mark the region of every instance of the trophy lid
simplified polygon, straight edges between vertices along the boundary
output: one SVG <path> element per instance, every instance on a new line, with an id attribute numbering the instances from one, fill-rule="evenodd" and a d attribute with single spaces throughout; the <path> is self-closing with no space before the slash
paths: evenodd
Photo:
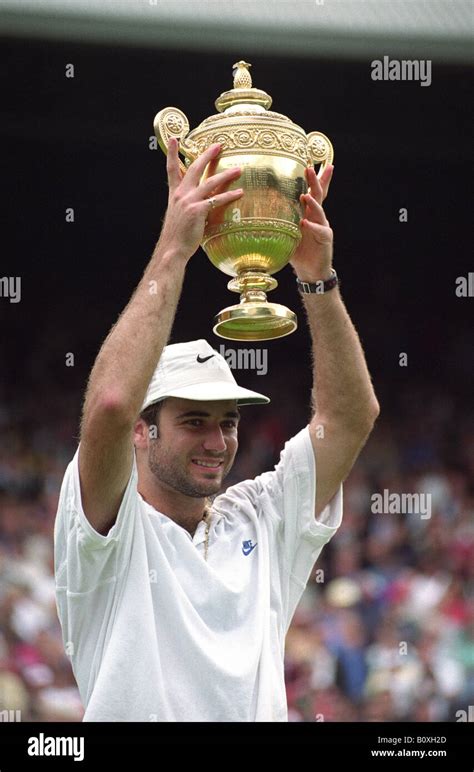
<path id="1" fill-rule="evenodd" d="M 249 70 L 251 64 L 241 60 L 233 65 L 234 86 L 231 90 L 224 92 L 216 99 L 215 104 L 218 111 L 221 112 L 237 105 L 245 104 L 257 105 L 266 110 L 269 109 L 272 103 L 272 98 L 265 91 L 252 87 L 252 79 Z"/>

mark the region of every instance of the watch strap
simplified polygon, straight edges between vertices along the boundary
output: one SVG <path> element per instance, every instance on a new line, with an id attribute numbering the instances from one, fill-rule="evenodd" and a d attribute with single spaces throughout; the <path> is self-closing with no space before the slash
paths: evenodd
<path id="1" fill-rule="evenodd" d="M 330 278 L 326 280 L 320 280 L 316 282 L 309 282 L 303 281 L 298 278 L 296 280 L 299 291 L 303 294 L 324 294 L 340 284 L 336 271 L 332 268 L 332 274 Z"/>

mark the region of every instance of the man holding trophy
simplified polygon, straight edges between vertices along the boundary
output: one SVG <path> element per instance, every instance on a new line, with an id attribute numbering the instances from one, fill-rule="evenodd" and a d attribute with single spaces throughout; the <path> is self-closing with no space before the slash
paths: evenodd
<path id="1" fill-rule="evenodd" d="M 322 207 L 334 168 L 328 162 L 319 178 L 310 164 L 300 176 L 288 162 L 274 184 L 270 160 L 264 159 L 258 174 L 246 163 L 217 168 L 231 141 L 212 142 L 187 157 L 187 169 L 178 158 L 183 146 L 183 127 L 174 121 L 175 136 L 166 136 L 169 201 L 161 235 L 139 285 L 102 346 L 90 375 L 84 403 L 79 447 L 64 476 L 55 528 L 55 566 L 58 608 L 64 638 L 89 721 L 287 721 L 283 660 L 286 633 L 316 559 L 342 522 L 342 485 L 371 431 L 379 410 L 359 340 L 343 303 L 332 263 L 332 232 Z M 223 490 L 223 482 L 234 461 L 238 443 L 239 405 L 269 402 L 265 396 L 238 386 L 224 358 L 203 339 L 167 346 L 188 262 L 202 243 L 214 263 L 212 239 L 222 247 L 222 234 L 233 237 L 232 264 L 225 254 L 222 260 L 241 294 L 241 304 L 219 314 L 215 332 L 226 337 L 255 341 L 290 333 L 295 326 L 294 315 L 285 307 L 266 303 L 265 291 L 276 285 L 270 274 L 288 261 L 280 244 L 294 242 L 289 252 L 305 307 L 313 344 L 313 415 L 309 424 L 287 442 L 276 469 Z M 246 198 L 258 206 L 254 185 L 266 176 L 278 206 L 300 191 L 286 211 L 303 213 L 296 224 L 273 213 L 270 219 L 277 244 L 270 245 L 274 261 L 269 269 L 268 252 L 243 244 L 248 217 Z M 244 76 L 249 66 L 240 61 L 234 90 L 240 94 L 244 118 L 267 109 Z M 271 226 L 262 223 L 259 237 L 266 245 Z M 235 101 L 227 97 L 229 119 L 235 120 Z M 259 128 L 259 148 L 271 142 Z"/>

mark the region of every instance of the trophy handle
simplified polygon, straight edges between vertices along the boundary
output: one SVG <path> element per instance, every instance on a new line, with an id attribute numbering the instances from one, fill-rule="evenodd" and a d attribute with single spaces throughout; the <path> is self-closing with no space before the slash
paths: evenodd
<path id="1" fill-rule="evenodd" d="M 166 156 L 168 152 L 169 140 L 172 138 L 177 138 L 179 144 L 178 149 L 191 163 L 197 155 L 193 154 L 191 148 L 187 147 L 183 141 L 189 131 L 189 122 L 185 114 L 177 108 L 173 107 L 166 107 L 157 113 L 153 124 L 156 137 L 161 148 Z M 187 172 L 187 168 L 180 159 L 179 162 L 180 168 L 183 174 Z"/>
<path id="2" fill-rule="evenodd" d="M 320 163 L 321 166 L 317 175 L 320 178 L 328 164 L 332 164 L 334 156 L 334 152 L 332 144 L 328 137 L 323 133 L 315 131 L 308 134 L 307 137 L 310 160 L 312 164 Z"/>

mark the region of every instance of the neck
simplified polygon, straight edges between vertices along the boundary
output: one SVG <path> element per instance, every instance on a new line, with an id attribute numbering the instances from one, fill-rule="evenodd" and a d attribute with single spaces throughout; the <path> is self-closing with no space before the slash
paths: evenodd
<path id="1" fill-rule="evenodd" d="M 209 503 L 206 497 L 198 498 L 190 497 L 168 488 L 154 486 L 153 489 L 143 483 L 139 482 L 138 487 L 138 491 L 144 500 L 152 506 L 158 511 L 171 519 L 186 530 L 193 536 L 198 525 L 205 515 Z"/>

